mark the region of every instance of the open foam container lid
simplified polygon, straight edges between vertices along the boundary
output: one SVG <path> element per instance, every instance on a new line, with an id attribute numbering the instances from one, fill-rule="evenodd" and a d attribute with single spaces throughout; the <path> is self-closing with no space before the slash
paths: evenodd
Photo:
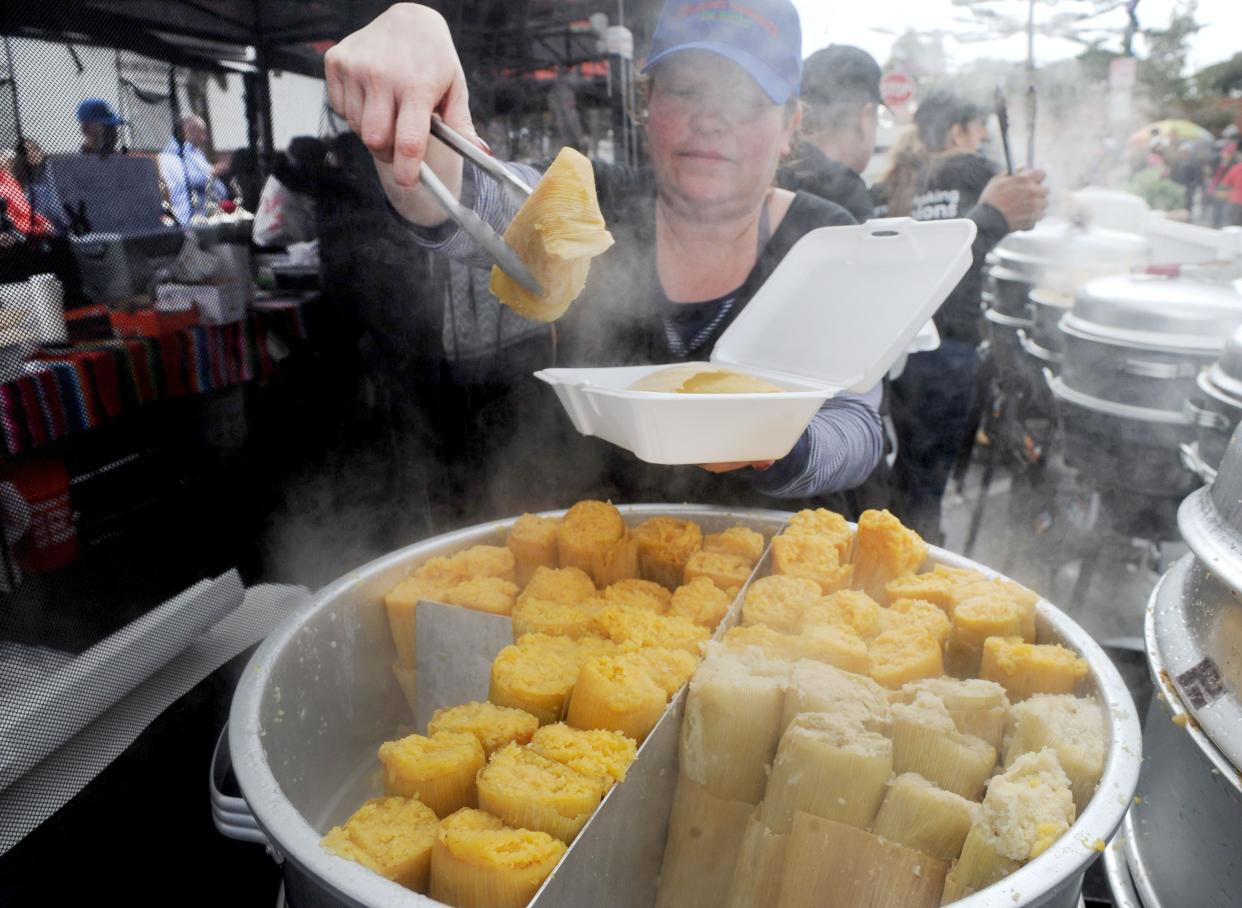
<path id="1" fill-rule="evenodd" d="M 796 243 L 718 341 L 709 359 L 719 366 L 863 392 L 880 381 L 970 267 L 976 226 L 969 218 L 922 222 L 908 218 L 875 219 L 860 225 L 816 228 Z"/>

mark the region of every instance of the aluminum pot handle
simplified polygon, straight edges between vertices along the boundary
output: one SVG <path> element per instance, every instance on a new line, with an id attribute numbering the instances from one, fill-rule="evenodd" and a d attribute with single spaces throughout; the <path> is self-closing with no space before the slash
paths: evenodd
<path id="1" fill-rule="evenodd" d="M 1217 471 L 1207 464 L 1198 454 L 1193 445 L 1182 442 L 1179 446 L 1180 459 L 1184 468 L 1197 477 L 1206 485 L 1213 484 L 1217 475 Z"/>
<path id="2" fill-rule="evenodd" d="M 1017 335 L 1021 348 L 1029 355 L 1039 360 L 1061 364 L 1064 359 L 1064 355 L 1047 349 L 1035 343 L 1027 334 L 1025 329 L 1017 329 Z"/>
<path id="3" fill-rule="evenodd" d="M 1149 361 L 1124 358 L 1119 365 L 1119 371 L 1133 376 L 1157 379 L 1174 379 L 1192 377 L 1198 374 L 1199 367 L 1193 364 L 1153 362 Z"/>
<path id="4" fill-rule="evenodd" d="M 1228 431 L 1231 427 L 1231 423 L 1224 415 L 1205 408 L 1196 399 L 1188 399 L 1184 402 L 1183 410 L 1193 424 L 1205 428 L 1220 431 Z"/>
<path id="5" fill-rule="evenodd" d="M 213 822 L 219 832 L 226 837 L 234 840 L 263 845 L 269 854 L 278 864 L 283 863 L 283 856 L 259 826 L 244 798 L 225 795 L 222 790 L 223 782 L 231 768 L 231 755 L 228 748 L 227 738 L 228 726 L 226 725 L 219 735 L 212 759 L 209 776 L 209 787 Z"/>

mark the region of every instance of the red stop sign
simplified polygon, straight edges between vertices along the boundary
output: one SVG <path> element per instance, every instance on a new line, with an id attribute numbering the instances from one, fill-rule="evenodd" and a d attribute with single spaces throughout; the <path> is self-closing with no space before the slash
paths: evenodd
<path id="1" fill-rule="evenodd" d="M 914 93 L 914 80 L 904 72 L 893 72 L 883 76 L 880 84 L 882 99 L 887 107 L 899 107 L 910 101 Z"/>

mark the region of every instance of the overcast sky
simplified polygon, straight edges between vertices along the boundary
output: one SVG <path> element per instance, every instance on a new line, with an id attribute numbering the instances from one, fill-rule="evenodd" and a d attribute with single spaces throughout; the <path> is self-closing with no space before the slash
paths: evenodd
<path id="1" fill-rule="evenodd" d="M 804 55 L 831 43 L 853 44 L 865 48 L 884 65 L 895 37 L 908 26 L 917 30 L 967 32 L 971 26 L 954 20 L 971 15 L 949 0 L 869 0 L 865 2 L 842 2 L 838 0 L 793 0 L 802 18 Z M 1192 39 L 1189 64 L 1192 71 L 1227 58 L 1242 48 L 1242 0 L 1198 0 L 1197 19 L 1207 26 Z M 1006 40 L 970 43 L 948 38 L 945 44 L 953 64 L 960 64 L 983 57 L 1024 61 L 1026 54 L 1026 36 L 1022 33 Z M 1141 27 L 1166 26 L 1178 0 L 1139 0 L 1138 15 Z M 1036 38 L 1036 60 L 1043 63 L 1076 55 L 1083 48 L 1072 41 Z M 1027 4 L 1022 0 L 1003 0 L 994 5 L 1025 21 Z M 1063 13 L 1082 6 L 1070 0 L 1061 0 L 1052 7 L 1042 0 L 1042 15 Z M 1098 21 L 1124 27 L 1125 12 L 1118 11 Z M 1120 49 L 1119 36 L 1110 46 Z"/>

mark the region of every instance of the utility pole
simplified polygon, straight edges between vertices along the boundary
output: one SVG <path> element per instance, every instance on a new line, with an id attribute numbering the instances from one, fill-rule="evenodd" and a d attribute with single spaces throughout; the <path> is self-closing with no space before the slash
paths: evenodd
<path id="1" fill-rule="evenodd" d="M 1138 30 L 1139 24 L 1136 12 L 1139 0 L 1128 0 L 1126 7 L 1126 11 L 1128 20 L 1123 37 L 1123 47 L 1122 52 L 1123 56 L 1129 57 L 1133 57 L 1133 39 Z"/>
<path id="2" fill-rule="evenodd" d="M 1028 0 L 1027 47 L 1026 71 L 1028 84 L 1025 101 L 1025 112 L 1027 136 L 1027 149 L 1026 162 L 1029 169 L 1034 169 L 1036 113 L 1037 115 L 1036 100 L 1034 45 L 1035 41 L 1035 12 L 1036 0 Z"/>

